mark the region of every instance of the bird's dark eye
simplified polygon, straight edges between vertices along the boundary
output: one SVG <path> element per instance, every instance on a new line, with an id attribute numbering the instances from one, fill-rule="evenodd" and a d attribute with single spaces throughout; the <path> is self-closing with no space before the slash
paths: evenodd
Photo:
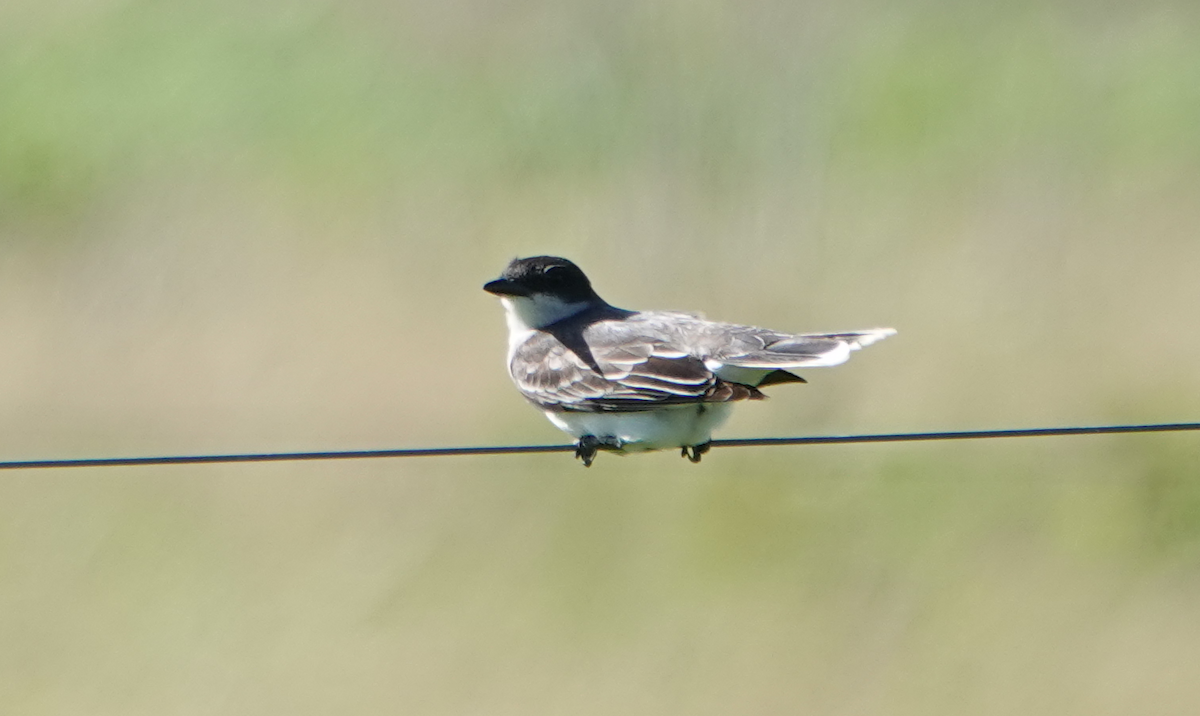
<path id="1" fill-rule="evenodd" d="M 565 267 L 559 266 L 549 266 L 544 271 L 544 275 L 553 278 L 560 278 L 564 275 Z"/>

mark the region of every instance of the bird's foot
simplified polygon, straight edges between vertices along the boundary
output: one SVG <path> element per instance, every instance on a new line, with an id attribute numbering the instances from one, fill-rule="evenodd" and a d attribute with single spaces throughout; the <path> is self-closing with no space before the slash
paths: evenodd
<path id="1" fill-rule="evenodd" d="M 711 441 L 699 445 L 689 446 L 683 446 L 681 449 L 681 456 L 686 457 L 691 463 L 699 463 L 705 453 L 709 452 L 711 448 Z"/>
<path id="2" fill-rule="evenodd" d="M 584 467 L 590 467 L 600 449 L 613 450 L 619 450 L 622 445 L 621 441 L 614 437 L 606 437 L 602 438 L 592 435 L 584 435 L 576 443 L 575 457 L 582 461 Z"/>

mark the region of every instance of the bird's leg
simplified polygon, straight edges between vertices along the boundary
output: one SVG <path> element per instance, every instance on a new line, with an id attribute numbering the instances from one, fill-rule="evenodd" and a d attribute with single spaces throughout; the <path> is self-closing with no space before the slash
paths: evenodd
<path id="1" fill-rule="evenodd" d="M 703 455 L 711 450 L 711 441 L 699 445 L 689 446 L 683 446 L 681 449 L 681 456 L 686 457 L 691 463 L 699 463 Z"/>
<path id="2" fill-rule="evenodd" d="M 582 461 L 585 467 L 590 467 L 600 449 L 613 450 L 621 450 L 622 443 L 620 439 L 613 437 L 600 438 L 593 435 L 584 435 L 576 443 L 575 456 Z"/>
<path id="3" fill-rule="evenodd" d="M 580 438 L 576 444 L 575 456 L 582 461 L 584 467 L 590 467 L 598 451 L 600 443 L 599 439 L 592 435 L 585 435 Z"/>
<path id="4" fill-rule="evenodd" d="M 575 445 L 575 457 L 580 458 L 584 468 L 590 468 L 598 452 L 602 450 L 620 450 L 622 443 L 619 438 L 597 438 L 593 435 L 584 435 Z"/>

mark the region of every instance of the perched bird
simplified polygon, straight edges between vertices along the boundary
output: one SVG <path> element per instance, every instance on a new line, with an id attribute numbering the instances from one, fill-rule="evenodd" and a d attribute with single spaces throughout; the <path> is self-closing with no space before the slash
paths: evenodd
<path id="1" fill-rule="evenodd" d="M 712 431 L 724 422 L 734 401 L 763 399 L 762 386 L 807 382 L 789 369 L 837 365 L 846 361 L 851 352 L 896 333 L 890 328 L 822 334 L 792 334 L 756 327 L 707 321 L 696 315 L 679 312 L 640 312 L 617 308 L 604 301 L 593 289 L 587 276 L 571 261 L 550 255 L 512 260 L 499 278 L 485 284 L 484 290 L 500 297 L 507 314 L 509 341 L 507 358 L 509 372 L 519 391 L 556 425 L 576 439 L 576 457 L 589 467 L 600 449 L 621 452 L 681 448 L 683 456 L 697 463 L 708 450 Z"/>

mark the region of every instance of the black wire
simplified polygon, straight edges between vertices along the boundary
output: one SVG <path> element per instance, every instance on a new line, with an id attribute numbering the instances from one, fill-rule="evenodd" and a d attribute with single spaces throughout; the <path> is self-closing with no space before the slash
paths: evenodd
<path id="1" fill-rule="evenodd" d="M 0 470 L 81 467 L 164 465 L 298 461 L 349 459 L 455 456 L 574 452 L 575 445 L 525 445 L 341 451 L 208 455 L 112 458 L 56 459 L 0 462 Z M 1167 423 L 1155 424 L 991 430 L 791 437 L 712 440 L 711 447 L 738 447 L 854 443 L 899 442 L 1000 438 L 1192 431 L 1200 430 L 1200 423 Z"/>
<path id="2" fill-rule="evenodd" d="M 755 438 L 720 440 L 713 441 L 712 445 L 723 447 L 882 442 L 902 442 L 1022 437 L 1040 437 L 1105 434 L 1192 431 L 1200 430 L 1200 423 L 1167 423 L 1155 424 L 1042 428 L 910 433 L 877 434 L 772 438 Z"/>

